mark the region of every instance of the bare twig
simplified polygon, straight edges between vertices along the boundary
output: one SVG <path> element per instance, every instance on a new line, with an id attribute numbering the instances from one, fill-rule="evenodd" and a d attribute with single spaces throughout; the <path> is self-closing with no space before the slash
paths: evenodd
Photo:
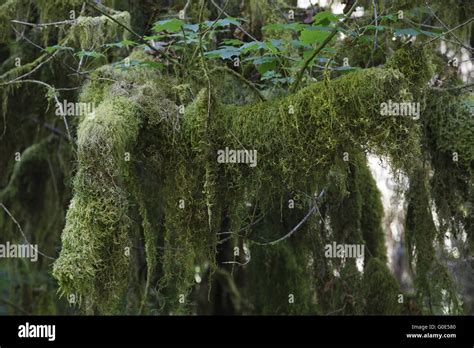
<path id="1" fill-rule="evenodd" d="M 226 72 L 230 73 L 249 86 L 256 94 L 259 98 L 259 99 L 263 101 L 266 100 L 264 96 L 260 90 L 256 87 L 254 83 L 248 80 L 242 75 L 232 69 L 231 69 L 226 66 L 219 66 L 211 70 L 211 73 L 217 70 L 225 71 Z"/>
<path id="2" fill-rule="evenodd" d="M 445 88 L 435 87 L 431 87 L 431 89 L 443 91 L 452 91 L 461 90 L 466 88 L 470 88 L 474 87 L 474 83 L 469 83 L 469 84 L 458 86 L 449 87 Z"/>
<path id="3" fill-rule="evenodd" d="M 425 45 L 429 44 L 436 40 L 441 38 L 448 34 L 449 34 L 458 29 L 470 23 L 474 18 L 471 18 L 469 19 L 463 23 L 462 23 L 455 27 L 444 32 L 439 35 L 428 41 L 423 45 Z"/>
<path id="4" fill-rule="evenodd" d="M 450 30 L 448 26 L 440 19 L 429 5 L 428 1 L 425 1 L 425 3 L 427 7 L 435 18 L 439 21 L 444 28 L 444 29 L 449 31 Z M 472 51 L 472 48 L 464 44 L 455 34 L 451 32 L 450 34 L 461 46 L 470 51 Z"/>
<path id="5" fill-rule="evenodd" d="M 377 6 L 377 0 L 373 0 L 374 13 L 374 17 L 375 23 L 376 28 L 374 36 L 374 40 L 372 56 L 373 56 L 373 52 L 377 49 L 377 45 L 378 29 L 378 23 Z"/>
<path id="6" fill-rule="evenodd" d="M 28 240 L 26 236 L 19 223 L 5 206 L 3 203 L 0 203 L 0 205 L 3 209 L 9 216 L 12 220 L 17 226 L 26 243 L 32 248 L 39 254 L 46 258 L 51 259 L 49 260 L 54 260 L 56 259 L 45 254 L 38 250 L 38 248 L 31 244 Z"/>
<path id="7" fill-rule="evenodd" d="M 53 92 L 52 94 L 57 106 L 64 121 L 65 127 L 70 141 L 74 149 L 74 144 L 64 112 L 62 105 L 59 100 L 56 94 L 56 89 L 52 86 L 42 81 L 36 80 L 12 80 L 14 81 L 9 81 L 4 83 L 0 83 L 0 86 L 4 85 L 20 83 L 33 83 L 41 85 L 45 87 L 49 90 Z"/>
<path id="8" fill-rule="evenodd" d="M 291 230 L 286 234 L 280 238 L 276 240 L 268 242 L 262 243 L 254 241 L 251 241 L 254 243 L 261 246 L 266 245 L 274 245 L 292 236 L 295 232 L 299 230 L 302 225 L 307 221 L 312 214 L 318 210 L 318 206 L 317 205 L 319 200 L 321 199 L 325 192 L 324 188 L 318 196 L 316 201 L 313 206 L 308 212 L 304 218 Z"/>
<path id="9" fill-rule="evenodd" d="M 73 20 L 67 20 L 58 22 L 42 23 L 33 23 L 16 20 L 11 20 L 12 23 L 19 24 L 23 25 L 37 28 L 38 27 L 57 26 L 69 24 L 75 24 L 77 20 L 75 19 Z"/>
<path id="10" fill-rule="evenodd" d="M 8 305 L 22 313 L 26 315 L 31 315 L 31 313 L 30 313 L 12 302 L 4 298 L 0 298 L 0 301 Z"/>
<path id="11" fill-rule="evenodd" d="M 237 28 L 240 30 L 251 39 L 254 41 L 258 41 L 258 39 L 256 38 L 242 27 L 241 25 L 237 25 Z M 211 2 L 217 9 L 222 11 L 227 17 L 229 17 L 228 13 L 225 12 L 215 1 L 216 0 L 211 0 Z"/>

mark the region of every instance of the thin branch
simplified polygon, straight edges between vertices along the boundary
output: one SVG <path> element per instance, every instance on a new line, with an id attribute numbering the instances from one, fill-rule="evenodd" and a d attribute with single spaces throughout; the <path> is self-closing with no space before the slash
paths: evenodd
<path id="1" fill-rule="evenodd" d="M 56 26 L 70 24 L 75 24 L 77 20 L 75 19 L 73 20 L 67 20 L 58 22 L 42 23 L 33 23 L 16 20 L 11 20 L 12 23 L 19 24 L 27 26 L 35 27 L 35 28 L 39 27 Z"/>
<path id="2" fill-rule="evenodd" d="M 311 208 L 303 219 L 291 230 L 286 234 L 278 239 L 273 241 L 262 243 L 254 241 L 251 241 L 254 243 L 261 246 L 266 245 L 274 245 L 290 237 L 296 232 L 300 229 L 300 228 L 309 218 L 312 214 L 318 210 L 317 201 L 321 199 L 325 192 L 324 188 L 317 198 L 317 200 L 314 204 L 312 208 Z"/>
<path id="3" fill-rule="evenodd" d="M 31 313 L 30 313 L 12 302 L 6 299 L 2 298 L 0 298 L 0 301 L 8 305 L 22 313 L 26 315 L 31 315 Z"/>
<path id="4" fill-rule="evenodd" d="M 201 66 L 203 70 L 208 86 L 207 91 L 208 89 L 208 100 L 207 111 L 206 132 L 207 130 L 207 125 L 210 118 L 211 98 L 211 83 L 208 70 L 206 64 L 204 57 L 204 50 L 202 42 L 203 35 L 205 35 L 206 31 L 202 32 L 201 30 L 203 14 L 205 2 L 206 1 L 202 0 L 201 9 L 200 8 L 199 19 L 199 49 Z M 215 24 L 217 20 L 216 18 L 216 21 L 212 24 Z"/>
<path id="5" fill-rule="evenodd" d="M 251 39 L 254 41 L 258 41 L 258 39 L 256 38 L 247 31 L 240 25 L 237 25 L 237 29 L 238 28 Z M 211 2 L 218 10 L 222 10 L 223 13 L 228 17 L 229 17 L 229 14 L 224 11 L 218 4 L 216 4 L 215 0 L 211 0 Z"/>
<path id="6" fill-rule="evenodd" d="M 470 23 L 474 18 L 470 18 L 470 19 L 463 23 L 453 28 L 446 31 L 447 32 L 442 33 L 436 37 L 428 41 L 423 45 L 425 45 L 429 44 L 438 39 L 443 37 L 448 34 L 451 33 L 456 30 L 464 26 L 465 25 Z"/>
<path id="7" fill-rule="evenodd" d="M 466 88 L 470 88 L 474 87 L 474 83 L 467 83 L 469 84 L 459 86 L 455 86 L 446 88 L 435 87 L 431 87 L 431 89 L 435 90 L 446 91 L 454 91 L 461 90 Z"/>
<path id="8" fill-rule="evenodd" d="M 45 54 L 50 56 L 54 56 L 55 60 L 65 67 L 67 69 L 71 71 L 76 75 L 83 75 L 87 73 L 88 72 L 81 72 L 76 71 L 76 69 L 70 66 L 64 62 L 64 59 L 59 59 L 59 58 L 56 54 L 60 51 L 58 50 L 53 53 L 50 53 L 46 51 L 43 47 L 37 44 L 28 38 L 17 31 L 13 25 L 12 28 L 15 32 L 16 34 L 22 36 L 20 37 L 29 43 L 43 52 L 45 52 Z M 57 88 L 57 90 L 66 90 L 66 88 Z M 60 45 L 64 45 L 66 42 L 65 40 L 62 44 L 61 42 Z M 70 55 L 73 57 L 74 59 L 74 55 Z M 76 89 L 77 89 L 81 87 L 77 87 Z M 84 77 L 87 78 L 87 76 Z"/>
<path id="9" fill-rule="evenodd" d="M 13 80 L 13 81 L 6 82 L 4 83 L 0 83 L 0 86 L 4 85 L 20 83 L 33 83 L 38 84 L 44 86 L 53 92 L 53 97 L 55 100 L 57 107 L 59 107 L 60 113 L 64 121 L 65 127 L 70 141 L 74 149 L 74 142 L 70 132 L 69 128 L 63 108 L 56 94 L 56 89 L 52 86 L 42 81 L 36 80 L 16 80 L 18 81 Z"/>
<path id="10" fill-rule="evenodd" d="M 373 0 L 374 14 L 375 24 L 376 28 L 374 36 L 374 40 L 372 56 L 373 58 L 373 52 L 376 51 L 377 47 L 378 28 L 378 23 L 377 6 L 377 0 Z"/>
<path id="11" fill-rule="evenodd" d="M 45 254 L 38 250 L 38 248 L 32 245 L 28 240 L 26 236 L 19 223 L 5 206 L 3 203 L 0 203 L 0 205 L 3 209 L 9 216 L 12 220 L 17 226 L 26 243 L 32 248 L 39 254 L 46 258 L 51 259 L 49 260 L 54 260 L 56 259 Z"/>
<path id="12" fill-rule="evenodd" d="M 294 83 L 290 91 L 294 93 L 297 89 L 305 71 L 310 63 L 319 53 L 332 39 L 337 33 L 339 25 L 345 22 L 351 15 L 357 6 L 358 0 L 356 0 L 351 8 L 342 20 L 338 25 L 334 27 L 329 35 L 313 52 L 310 57 L 306 59 L 303 66 L 300 70 Z"/>
<path id="13" fill-rule="evenodd" d="M 267 214 L 263 214 L 262 216 L 248 225 L 236 231 L 232 231 L 218 232 L 217 235 L 222 235 L 229 234 L 236 235 L 242 237 L 246 237 L 238 233 L 247 230 L 251 227 L 255 225 L 261 221 L 266 215 Z"/>
<path id="14" fill-rule="evenodd" d="M 450 30 L 448 26 L 440 19 L 429 5 L 428 1 L 425 1 L 425 3 L 427 7 L 435 18 L 439 21 L 444 28 L 444 29 L 449 31 Z M 461 46 L 470 51 L 472 51 L 472 48 L 465 45 L 454 33 L 450 33 L 454 38 Z"/>
<path id="15" fill-rule="evenodd" d="M 68 136 L 52 125 L 45 122 L 43 123 L 41 123 L 39 119 L 33 116 L 28 117 L 28 118 L 37 124 L 39 124 L 50 131 L 54 134 L 58 136 L 62 136 L 66 139 L 68 139 Z"/>
<path id="16" fill-rule="evenodd" d="M 266 99 L 262 93 L 256 86 L 255 84 L 247 79 L 242 75 L 232 69 L 231 69 L 226 66 L 218 66 L 211 70 L 211 73 L 217 70 L 219 70 L 231 73 L 232 75 L 236 77 L 250 87 L 256 94 L 259 98 L 260 100 L 265 101 Z"/>

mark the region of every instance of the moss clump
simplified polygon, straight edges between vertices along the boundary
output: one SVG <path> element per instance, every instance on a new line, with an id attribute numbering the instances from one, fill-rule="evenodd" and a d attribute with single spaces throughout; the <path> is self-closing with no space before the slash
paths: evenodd
<path id="1" fill-rule="evenodd" d="M 434 223 L 431 211 L 430 199 L 426 172 L 422 169 L 419 169 L 412 178 L 410 184 L 410 188 L 407 196 L 408 202 L 405 230 L 406 234 L 410 265 L 413 269 L 416 292 L 418 302 L 421 306 L 423 312 L 434 314 L 443 314 L 447 304 L 451 312 L 456 312 L 460 310 L 460 305 L 459 300 L 453 287 L 452 280 L 447 271 L 440 263 L 436 255 L 436 246 L 439 246 L 436 240 L 438 232 Z M 445 242 L 441 238 L 441 243 Z"/>
<path id="2" fill-rule="evenodd" d="M 134 231 L 128 221 L 137 214 L 132 207 L 135 201 L 142 224 L 147 261 L 147 289 L 159 275 L 159 299 L 164 311 L 176 313 L 193 313 L 191 297 L 196 266 L 206 269 L 212 278 L 217 265 L 217 233 L 228 225 L 237 230 L 252 222 L 252 215 L 264 215 L 270 229 L 255 229 L 255 235 L 234 235 L 234 243 L 247 246 L 259 257 L 249 266 L 264 269 L 277 280 L 278 269 L 285 274 L 294 272 L 294 277 L 280 282 L 283 293 L 298 295 L 295 304 L 271 310 L 262 293 L 256 303 L 264 303 L 257 310 L 263 313 L 314 313 L 316 300 L 309 295 L 318 281 L 305 280 L 312 264 L 320 264 L 318 251 L 305 247 L 305 238 L 314 228 L 307 226 L 300 231 L 302 235 L 274 245 L 260 246 L 261 242 L 275 240 L 296 225 L 306 213 L 302 203 L 312 201 L 302 197 L 329 187 L 330 171 L 341 179 L 335 198 L 328 194 L 332 208 L 346 201 L 356 222 L 339 224 L 340 211 L 326 209 L 332 227 L 324 226 L 342 242 L 362 243 L 361 223 L 365 224 L 373 253 L 382 257 L 381 238 L 376 222 L 380 215 L 375 188 L 370 182 L 368 173 L 358 176 L 366 162 L 357 155 L 364 148 L 391 158 L 395 168 L 408 170 L 418 153 L 419 128 L 413 120 L 406 118 L 393 118 L 380 115 L 379 105 L 388 100 L 411 101 L 410 93 L 400 93 L 400 89 L 409 85 L 407 79 L 398 70 L 376 68 L 358 71 L 333 80 L 314 84 L 293 95 L 272 101 L 241 106 L 221 104 L 207 89 L 202 90 L 182 116 L 173 102 L 180 97 L 164 92 L 170 83 L 144 72 L 138 67 L 122 71 L 108 67 L 97 74 L 120 81 L 116 83 L 91 81 L 82 95 L 83 101 L 92 100 L 100 103 L 95 121 L 84 119 L 80 124 L 78 136 L 79 167 L 74 183 L 75 192 L 63 234 L 63 251 L 53 270 L 63 293 L 79 292 L 102 311 L 109 312 L 127 284 L 127 259 L 120 255 Z M 258 164 L 254 167 L 244 164 L 217 164 L 217 150 L 224 148 L 258 150 Z M 328 268 L 328 274 L 338 267 L 345 281 L 359 274 L 352 260 L 344 266 L 338 261 Z M 299 197 L 300 204 L 290 217 L 283 218 L 283 204 L 289 197 Z M 132 148 L 136 158 L 131 167 L 123 163 L 123 152 Z M 360 301 L 355 300 L 347 306 L 347 313 L 358 313 Z M 366 206 L 372 212 L 362 213 L 362 192 L 370 197 Z M 155 249 L 161 250 L 160 267 L 154 268 Z M 350 152 L 350 164 L 341 160 L 345 152 Z M 153 188 L 149 196 L 137 186 Z M 245 202 L 252 202 L 254 208 L 250 212 Z M 177 302 L 183 294 L 186 304 Z M 109 251 L 110 242 L 116 247 Z"/>
<path id="3" fill-rule="evenodd" d="M 313 288 L 309 264 L 311 259 L 308 250 L 304 248 L 300 237 L 299 241 L 293 240 L 271 246 L 255 246 L 250 248 L 251 260 L 249 264 L 249 278 L 246 293 L 250 303 L 251 313 L 266 315 L 295 315 L 314 314 L 316 310 L 316 300 L 313 296 Z M 266 220 L 264 225 L 271 231 L 277 229 L 282 234 L 286 233 L 278 221 L 272 222 Z M 262 236 L 262 230 L 258 229 L 258 234 Z"/>
<path id="4" fill-rule="evenodd" d="M 391 58 L 387 61 L 386 66 L 388 68 L 398 69 L 408 79 L 411 93 L 415 96 L 416 101 L 421 102 L 420 99 L 427 87 L 428 81 L 433 77 L 434 68 L 429 57 L 427 48 L 413 46 L 411 47 L 405 47 L 397 50 Z"/>
<path id="5" fill-rule="evenodd" d="M 398 303 L 398 296 L 400 293 L 399 287 L 395 279 L 388 268 L 385 262 L 373 256 L 368 262 L 365 267 L 362 281 L 363 291 L 363 295 L 366 300 L 366 303 L 364 313 L 371 315 L 401 315 L 402 305 Z"/>
<path id="6" fill-rule="evenodd" d="M 74 180 L 74 197 L 71 202 L 66 218 L 67 222 L 62 235 L 62 248 L 61 255 L 54 264 L 53 275 L 58 280 L 62 294 L 68 296 L 72 294 L 84 299 L 86 304 L 100 308 L 107 312 L 111 310 L 120 298 L 128 284 L 128 269 L 129 259 L 125 252 L 125 247 L 130 247 L 129 232 L 131 223 L 128 213 L 130 203 L 126 185 L 126 181 L 129 174 L 129 167 L 124 157 L 126 153 L 135 142 L 138 134 L 139 120 L 136 114 L 136 109 L 127 99 L 119 97 L 104 101 L 96 110 L 96 119 L 83 119 L 78 132 L 78 172 Z"/>

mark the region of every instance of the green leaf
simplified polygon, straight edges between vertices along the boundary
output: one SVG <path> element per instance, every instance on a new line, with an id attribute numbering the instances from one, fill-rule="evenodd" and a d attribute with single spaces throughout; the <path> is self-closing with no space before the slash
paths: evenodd
<path id="1" fill-rule="evenodd" d="M 290 44 L 295 48 L 311 48 L 311 46 L 307 44 L 305 44 L 302 42 L 298 40 L 291 40 Z"/>
<path id="2" fill-rule="evenodd" d="M 120 48 L 124 47 L 135 46 L 139 44 L 137 42 L 125 39 L 119 42 L 107 44 L 103 45 L 106 47 L 115 47 Z"/>
<path id="3" fill-rule="evenodd" d="M 168 36 L 165 35 L 155 34 L 156 35 L 148 36 L 144 36 L 143 38 L 147 41 L 153 41 L 151 40 L 159 41 Z"/>
<path id="4" fill-rule="evenodd" d="M 240 49 L 232 46 L 223 46 L 219 48 L 219 49 L 207 52 L 204 55 L 209 58 L 220 58 L 225 60 L 226 59 L 230 59 L 235 56 L 240 56 Z"/>
<path id="5" fill-rule="evenodd" d="M 140 66 L 144 66 L 149 68 L 160 69 L 164 67 L 165 66 L 161 63 L 154 61 L 142 61 L 138 64 L 140 64 Z"/>
<path id="6" fill-rule="evenodd" d="M 340 17 L 334 14 L 329 11 L 318 12 L 313 18 L 314 20 L 314 24 L 316 25 L 320 24 L 321 25 L 328 25 L 332 22 L 338 21 L 339 18 Z"/>
<path id="7" fill-rule="evenodd" d="M 429 37 L 437 37 L 443 34 L 441 33 L 440 33 L 429 31 L 418 29 L 419 32 Z"/>
<path id="8" fill-rule="evenodd" d="M 264 74 L 268 71 L 273 70 L 276 68 L 276 64 L 277 62 L 276 58 L 267 56 L 263 56 L 261 57 L 257 57 L 257 58 L 253 60 L 253 62 L 260 74 Z"/>
<path id="9" fill-rule="evenodd" d="M 267 47 L 266 46 L 265 43 L 258 41 L 254 41 L 246 43 L 240 47 L 240 50 L 243 52 L 241 53 L 245 53 L 263 48 Z"/>
<path id="10" fill-rule="evenodd" d="M 264 30 L 293 30 L 298 32 L 302 30 L 307 27 L 308 27 L 308 25 L 296 22 L 286 24 L 280 23 L 275 23 L 267 25 L 261 28 Z"/>
<path id="11" fill-rule="evenodd" d="M 403 28 L 401 29 L 394 29 L 394 35 L 397 36 L 409 35 L 412 36 L 417 36 L 421 33 L 415 28 Z"/>
<path id="12" fill-rule="evenodd" d="M 226 39 L 221 42 L 225 45 L 237 46 L 241 46 L 243 43 L 243 41 L 236 39 Z"/>
<path id="13" fill-rule="evenodd" d="M 301 32 L 300 37 L 300 41 L 306 44 L 322 43 L 329 35 L 330 34 L 326 27 L 313 27 L 305 29 Z M 326 28 L 324 29 L 316 29 L 318 28 Z"/>
<path id="14" fill-rule="evenodd" d="M 218 20 L 216 24 L 216 26 L 224 27 L 228 26 L 232 24 L 236 26 L 240 25 L 241 23 L 238 19 L 231 17 L 226 17 L 226 18 Z"/>
<path id="15" fill-rule="evenodd" d="M 168 20 L 164 20 L 156 22 L 153 28 L 153 31 L 157 33 L 162 31 L 175 32 L 180 31 L 184 24 L 182 20 L 176 19 L 170 19 Z"/>
<path id="16" fill-rule="evenodd" d="M 126 47 L 133 46 L 139 45 L 138 44 L 138 43 L 134 41 L 126 39 L 123 40 L 119 42 L 121 43 L 121 44 Z"/>
<path id="17" fill-rule="evenodd" d="M 211 20 L 209 21 L 205 21 L 204 24 L 208 27 L 212 27 L 210 26 L 217 27 L 227 27 L 232 24 L 237 26 L 240 25 L 241 22 L 237 19 L 233 17 L 225 17 L 227 18 L 220 19 L 216 21 Z"/>
<path id="18" fill-rule="evenodd" d="M 269 51 L 274 54 L 278 53 L 280 51 L 280 47 L 282 43 L 281 40 L 271 39 L 273 40 L 267 41 L 265 43 L 265 48 Z"/>
<path id="19" fill-rule="evenodd" d="M 59 45 L 55 45 L 47 47 L 44 50 L 48 53 L 54 53 L 55 51 L 62 50 L 69 50 L 74 51 L 74 49 L 70 47 Z"/>
<path id="20" fill-rule="evenodd" d="M 184 24 L 183 27 L 186 30 L 191 31 L 197 33 L 199 29 L 199 25 L 197 24 Z"/>

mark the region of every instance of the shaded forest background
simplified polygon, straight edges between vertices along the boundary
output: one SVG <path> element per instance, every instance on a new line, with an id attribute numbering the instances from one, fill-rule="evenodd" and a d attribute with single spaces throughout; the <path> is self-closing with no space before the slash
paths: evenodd
<path id="1" fill-rule="evenodd" d="M 289 0 L 90 1 L 70 0 L 0 0 L 0 243 L 32 243 L 42 252 L 37 263 L 24 259 L 0 259 L 0 314 L 268 314 L 367 315 L 473 314 L 474 127 L 472 87 L 473 3 L 466 0 L 428 1 L 328 1 L 310 4 Z M 402 210 L 402 232 L 394 236 L 367 158 L 382 159 L 391 174 Z M 227 148 L 257 150 L 258 165 L 216 163 L 216 151 Z M 380 105 L 389 101 L 420 104 L 420 118 L 380 115 Z M 325 244 L 363 244 L 364 258 L 326 258 Z M 70 115 L 67 102 L 94 106 L 94 114 Z"/>

